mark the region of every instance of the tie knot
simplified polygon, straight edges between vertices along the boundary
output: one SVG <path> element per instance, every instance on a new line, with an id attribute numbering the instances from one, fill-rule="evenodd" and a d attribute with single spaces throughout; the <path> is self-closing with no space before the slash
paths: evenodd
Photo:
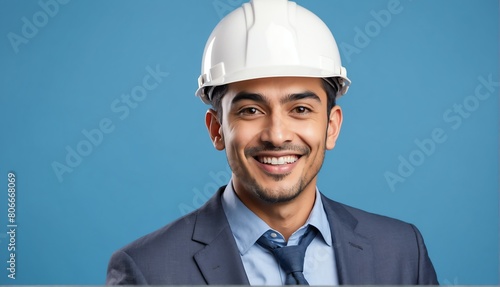
<path id="1" fill-rule="evenodd" d="M 287 274 L 293 272 L 303 272 L 303 268 L 306 246 L 295 245 L 297 246 L 287 246 L 273 249 L 272 252 L 278 260 L 280 264 L 283 269 Z"/>
<path id="2" fill-rule="evenodd" d="M 318 231 L 314 227 L 310 226 L 300 240 L 298 245 L 279 247 L 262 235 L 257 242 L 258 244 L 272 252 L 275 257 L 278 261 L 281 267 L 287 275 L 286 282 L 287 285 L 309 285 L 303 275 L 303 269 L 305 253 L 308 246 L 315 237 Z"/>

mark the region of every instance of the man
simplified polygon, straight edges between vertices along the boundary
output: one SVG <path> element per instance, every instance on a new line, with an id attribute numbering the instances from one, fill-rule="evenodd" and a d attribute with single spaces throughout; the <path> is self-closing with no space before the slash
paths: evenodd
<path id="1" fill-rule="evenodd" d="M 438 284 L 435 272 L 420 233 L 414 226 L 397 220 L 368 213 L 330 200 L 322 195 L 316 187 L 317 176 L 327 150 L 333 149 L 342 124 L 342 111 L 334 100 L 345 93 L 350 82 L 341 64 L 337 46 L 331 32 L 319 18 L 307 10 L 287 0 L 252 0 L 225 17 L 213 31 L 206 45 L 197 95 L 212 107 L 206 114 L 206 125 L 214 147 L 225 152 L 233 175 L 228 185 L 223 187 L 201 208 L 151 234 L 144 236 L 113 254 L 108 267 L 107 284 L 195 285 L 206 284 L 240 284 L 263 285 L 300 284 L 323 285 L 352 284 Z"/>

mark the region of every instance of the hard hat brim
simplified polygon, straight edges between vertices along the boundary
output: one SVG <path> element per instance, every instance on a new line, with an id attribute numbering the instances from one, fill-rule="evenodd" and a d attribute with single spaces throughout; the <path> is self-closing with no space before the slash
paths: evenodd
<path id="1" fill-rule="evenodd" d="M 336 86 L 337 90 L 337 97 L 345 94 L 351 82 L 346 75 L 345 68 L 341 67 L 338 72 L 314 68 L 308 68 L 300 66 L 294 66 L 282 67 L 272 66 L 248 68 L 235 72 L 230 75 L 224 75 L 223 64 L 221 69 L 217 69 L 218 71 L 208 75 L 206 74 L 199 77 L 200 86 L 195 94 L 202 99 L 203 103 L 210 104 L 210 99 L 208 94 L 206 93 L 207 87 L 213 87 L 243 81 L 262 78 L 285 77 L 298 77 L 319 78 L 323 78 L 327 79 L 336 77 L 338 86 Z"/>

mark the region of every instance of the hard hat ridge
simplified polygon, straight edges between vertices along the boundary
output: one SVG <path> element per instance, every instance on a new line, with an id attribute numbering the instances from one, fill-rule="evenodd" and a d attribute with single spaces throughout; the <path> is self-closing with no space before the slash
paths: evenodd
<path id="1" fill-rule="evenodd" d="M 283 0 L 251 0 L 235 10 L 222 19 L 214 29 L 207 42 L 203 57 L 201 74 L 198 80 L 199 87 L 196 93 L 205 103 L 210 104 L 210 91 L 216 86 L 252 79 L 271 77 L 312 77 L 323 78 L 337 90 L 337 96 L 342 96 L 346 92 L 350 82 L 346 74 L 346 69 L 342 67 L 339 52 L 334 38 L 326 24 L 313 13 L 291 1 Z"/>

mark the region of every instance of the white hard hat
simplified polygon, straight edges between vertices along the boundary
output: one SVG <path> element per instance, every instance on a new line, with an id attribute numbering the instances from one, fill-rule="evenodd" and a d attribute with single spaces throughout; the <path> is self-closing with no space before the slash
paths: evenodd
<path id="1" fill-rule="evenodd" d="M 202 63 L 201 74 L 198 79 L 199 88 L 196 93 L 205 103 L 209 104 L 211 91 L 216 86 L 252 79 L 274 77 L 309 77 L 324 78 L 337 89 L 337 97 L 342 95 L 347 91 L 350 81 L 346 75 L 346 69 L 342 67 L 338 47 L 332 34 L 324 22 L 313 13 L 295 3 L 284 0 L 251 0 L 235 10 L 222 19 L 212 32 L 205 47 Z"/>

